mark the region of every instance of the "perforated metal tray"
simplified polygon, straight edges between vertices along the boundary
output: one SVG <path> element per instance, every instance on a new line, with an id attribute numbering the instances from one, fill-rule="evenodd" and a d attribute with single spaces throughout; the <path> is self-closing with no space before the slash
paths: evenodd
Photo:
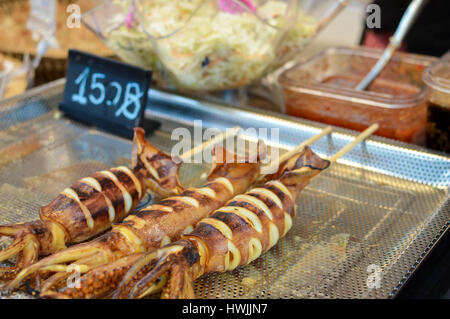
<path id="1" fill-rule="evenodd" d="M 450 221 L 450 158 L 443 154 L 377 137 L 373 137 L 350 152 L 331 168 L 315 178 L 300 196 L 298 213 L 292 229 L 274 248 L 249 265 L 226 274 L 212 274 L 199 279 L 195 286 L 197 297 L 204 298 L 389 298 L 394 296 L 449 227 Z M 38 218 L 38 207 L 46 204 L 62 189 L 76 180 L 97 170 L 115 165 L 128 163 L 131 146 L 131 142 L 70 121 L 57 112 L 57 105 L 61 100 L 64 81 L 58 81 L 29 92 L 19 98 L 7 100 L 0 104 L 0 223 L 24 221 Z M 167 152 L 176 141 L 171 140 L 172 128 L 183 127 L 193 130 L 193 120 L 202 120 L 204 128 L 215 127 L 222 130 L 231 126 L 279 128 L 280 143 L 267 142 L 282 152 L 320 131 L 320 124 L 245 108 L 237 108 L 200 101 L 151 90 L 146 117 L 162 125 L 148 137 L 151 142 Z M 323 157 L 332 155 L 355 136 L 355 132 L 337 128 L 330 137 L 322 139 L 311 147 Z M 186 185 L 200 185 L 209 165 L 197 164 L 184 164 L 181 171 L 181 180 Z M 375 277 L 374 270 L 380 270 L 379 276 Z"/>

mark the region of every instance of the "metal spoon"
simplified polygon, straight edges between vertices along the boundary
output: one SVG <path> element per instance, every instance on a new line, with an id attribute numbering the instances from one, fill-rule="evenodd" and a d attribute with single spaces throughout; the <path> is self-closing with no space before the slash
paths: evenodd
<path id="1" fill-rule="evenodd" d="M 384 68 L 390 60 L 394 53 L 400 46 L 405 36 L 409 30 L 419 13 L 423 7 L 427 0 L 413 0 L 408 7 L 403 16 L 398 26 L 394 35 L 390 39 L 389 45 L 387 47 L 384 51 L 382 55 L 375 65 L 362 81 L 357 85 L 355 89 L 362 91 L 366 89 Z"/>

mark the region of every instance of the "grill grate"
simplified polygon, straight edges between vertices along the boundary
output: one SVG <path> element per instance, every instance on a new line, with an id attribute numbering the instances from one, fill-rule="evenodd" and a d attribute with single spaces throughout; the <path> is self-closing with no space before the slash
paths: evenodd
<path id="1" fill-rule="evenodd" d="M 450 207 L 448 191 L 450 160 L 441 156 L 393 145 L 382 155 L 389 158 L 383 171 L 373 155 L 376 143 L 371 141 L 368 148 L 356 148 L 353 160 L 343 160 L 314 179 L 300 196 L 297 217 L 291 230 L 276 246 L 251 264 L 224 274 L 211 274 L 196 281 L 195 289 L 199 298 L 385 298 L 394 296 L 449 225 Z M 0 219 L 0 224 L 36 219 L 39 206 L 46 204 L 62 189 L 76 180 L 100 169 L 128 163 L 131 146 L 129 141 L 90 129 L 60 117 L 55 110 L 61 95 L 61 85 L 43 89 L 27 99 L 13 101 L 0 107 Z M 201 185 L 209 166 L 201 164 L 185 164 L 181 170 L 181 180 L 186 185 Z M 172 143 L 164 125 L 149 138 L 151 142 L 168 152 Z M 342 144 L 333 137 L 314 145 L 313 149 L 325 156 L 333 153 Z M 369 288 L 367 280 L 371 274 L 369 266 L 381 271 L 379 288 Z M 7 158 L 2 149 L 23 149 L 20 158 Z M 27 110 L 27 116 L 13 116 L 20 109 Z M 396 167 L 403 164 L 408 169 L 397 173 Z M 406 153 L 410 155 L 406 164 L 400 155 Z M 181 120 L 174 125 L 191 127 Z M 424 181 L 410 176 L 425 176 Z M 25 143 L 31 137 L 32 147 Z"/>
<path id="2" fill-rule="evenodd" d="M 445 191 L 436 191 L 431 187 L 402 181 L 398 188 L 348 176 L 348 168 L 338 164 L 328 172 L 315 178 L 299 198 L 298 214 L 290 231 L 283 240 L 261 258 L 250 265 L 225 275 L 219 274 L 210 275 L 198 281 L 196 286 L 198 295 L 203 297 L 238 298 L 384 298 L 389 296 L 395 284 L 408 272 L 407 266 L 415 263 L 414 256 L 399 264 L 399 259 L 404 256 L 412 244 L 416 245 L 415 252 L 419 252 L 425 248 L 417 245 L 416 238 L 433 216 L 440 203 L 447 196 Z M 367 289 L 368 265 L 379 267 L 383 274 L 390 273 L 389 277 L 381 277 L 380 289 Z M 384 176 L 382 181 L 397 183 L 394 179 Z M 254 286 L 249 288 L 248 282 L 255 282 Z M 445 217 L 441 222 L 445 223 Z"/>

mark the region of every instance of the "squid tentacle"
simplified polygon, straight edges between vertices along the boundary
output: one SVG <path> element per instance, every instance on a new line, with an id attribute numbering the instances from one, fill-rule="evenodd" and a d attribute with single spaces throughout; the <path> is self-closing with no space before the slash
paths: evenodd
<path id="1" fill-rule="evenodd" d="M 14 266 L 4 266 L 0 267 L 0 278 L 5 279 L 13 277 L 22 268 L 30 265 L 37 261 L 39 246 L 39 240 L 33 233 L 33 223 L 23 223 L 25 224 L 7 225 L 0 226 L 0 236 L 7 236 L 13 238 L 12 242 L 10 244 L 0 251 L 0 262 L 6 261 L 17 256 L 18 260 Z"/>
<path id="2" fill-rule="evenodd" d="M 165 247 L 156 253 L 149 256 L 154 258 L 148 261 L 148 256 L 144 256 L 141 260 L 132 267 L 124 278 L 113 296 L 114 298 L 118 298 L 122 294 L 128 290 L 125 294 L 127 298 L 138 298 L 161 291 L 162 290 L 161 298 L 170 299 L 179 298 L 183 299 L 195 297 L 193 286 L 195 274 L 192 270 L 194 265 L 199 262 L 200 256 L 196 248 L 191 242 L 182 240 L 168 247 Z M 139 269 L 143 262 L 150 271 L 139 279 L 139 274 L 145 274 L 145 269 Z M 129 284 L 135 281 L 134 285 Z"/>

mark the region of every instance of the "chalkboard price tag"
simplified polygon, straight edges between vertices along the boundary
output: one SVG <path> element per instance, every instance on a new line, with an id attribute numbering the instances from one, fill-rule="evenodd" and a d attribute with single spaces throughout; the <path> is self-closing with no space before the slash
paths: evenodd
<path id="1" fill-rule="evenodd" d="M 68 116 L 84 123 L 94 125 L 100 128 L 127 138 L 133 138 L 133 128 L 142 124 L 147 98 L 147 94 L 151 80 L 151 71 L 143 69 L 116 61 L 100 57 L 76 50 L 69 50 L 69 63 L 63 100 L 60 104 L 60 109 Z"/>

